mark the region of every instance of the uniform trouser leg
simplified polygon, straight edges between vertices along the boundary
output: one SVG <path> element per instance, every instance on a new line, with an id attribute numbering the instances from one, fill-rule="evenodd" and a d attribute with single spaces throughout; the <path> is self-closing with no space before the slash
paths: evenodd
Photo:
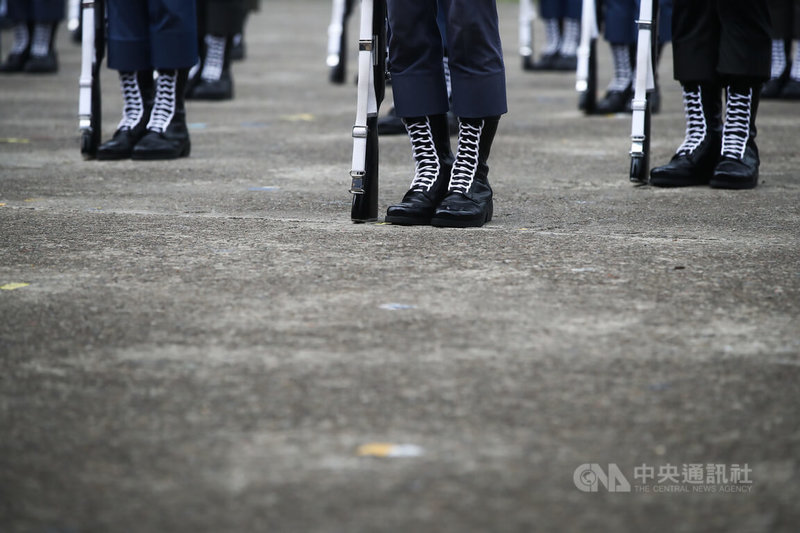
<path id="1" fill-rule="evenodd" d="M 15 22 L 25 22 L 50 23 L 58 22 L 64 19 L 65 15 L 65 4 L 64 0 L 8 0 L 8 18 Z"/>
<path id="2" fill-rule="evenodd" d="M 604 35 L 607 41 L 613 44 L 622 44 L 635 45 L 638 40 L 638 29 L 636 22 L 639 16 L 641 0 L 607 0 Z M 673 0 L 659 0 L 659 17 L 658 32 L 659 42 L 663 44 L 670 41 L 672 32 L 671 21 L 673 5 Z"/>
<path id="3" fill-rule="evenodd" d="M 582 0 L 541 0 L 539 4 L 540 6 L 540 14 L 543 19 L 560 19 L 565 18 L 580 19 L 582 4 Z"/>
<path id="4" fill-rule="evenodd" d="M 153 67 L 157 69 L 188 69 L 195 64 L 198 56 L 196 6 L 194 2 L 183 0 L 148 0 L 149 24 L 150 37 L 152 45 L 151 54 Z"/>
<path id="5" fill-rule="evenodd" d="M 175 69 L 190 68 L 197 60 L 197 28 L 195 3 L 184 0 L 110 0 L 108 4 L 109 35 L 108 46 L 108 63 L 110 68 L 122 71 L 137 71 L 149 69 Z"/>
<path id="6" fill-rule="evenodd" d="M 205 33 L 213 35 L 232 35 L 241 30 L 244 17 L 246 12 L 245 5 L 243 0 L 207 0 L 207 17 Z"/>
<path id="7" fill-rule="evenodd" d="M 613 44 L 626 44 L 630 45 L 635 43 L 637 35 L 635 21 L 638 17 L 637 0 L 607 0 L 606 4 L 605 23 L 605 30 L 604 35 L 607 41 Z"/>
<path id="8" fill-rule="evenodd" d="M 507 112 L 506 86 L 505 70 L 498 25 L 498 18 L 495 0 L 444 0 L 447 12 L 447 38 L 452 87 L 452 110 L 458 117 L 471 118 L 498 116 Z"/>
<path id="9" fill-rule="evenodd" d="M 757 79 L 768 79 L 770 72 L 771 46 L 769 16 L 765 0 L 674 0 L 673 23 L 673 42 L 674 76 L 676 80 L 698 82 L 717 82 L 720 76 L 729 77 L 743 77 Z"/>
<path id="10" fill-rule="evenodd" d="M 770 35 L 774 40 L 788 40 L 794 38 L 798 38 L 798 33 L 800 30 L 798 17 L 800 17 L 800 3 L 796 0 L 767 0 L 771 21 L 772 21 Z"/>
<path id="11" fill-rule="evenodd" d="M 110 0 L 107 5 L 108 25 L 108 64 L 109 68 L 124 72 L 132 72 L 153 69 L 151 54 L 151 44 L 149 30 L 149 23 L 148 4 L 143 0 Z"/>
<path id="12" fill-rule="evenodd" d="M 391 71 L 394 102 L 396 112 L 399 117 L 412 117 L 445 114 L 449 108 L 442 58 L 443 54 L 442 38 L 436 22 L 437 14 L 437 3 L 432 1 L 404 2 L 400 0 L 387 0 L 387 12 L 390 29 L 389 44 L 389 62 Z"/>
<path id="13" fill-rule="evenodd" d="M 453 91 L 453 112 L 462 117 L 476 117 L 500 115 L 506 112 L 505 74 L 497 22 L 497 12 L 494 0 L 443 0 L 447 13 L 447 43 Z M 395 106 L 398 116 L 405 117 L 445 114 L 449 107 L 442 63 L 443 53 L 442 38 L 436 24 L 436 2 L 405 2 L 398 0 L 389 0 L 387 5 L 391 35 L 389 48 Z"/>

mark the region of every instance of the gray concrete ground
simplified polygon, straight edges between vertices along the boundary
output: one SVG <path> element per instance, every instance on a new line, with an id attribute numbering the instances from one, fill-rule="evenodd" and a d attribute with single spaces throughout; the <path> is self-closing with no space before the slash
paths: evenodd
<path id="1" fill-rule="evenodd" d="M 502 121 L 491 162 L 497 200 L 495 220 L 480 230 L 457 230 L 350 223 L 349 168 L 355 87 L 328 85 L 324 58 L 329 6 L 325 1 L 274 0 L 249 23 L 249 59 L 235 66 L 236 98 L 232 103 L 190 103 L 193 156 L 176 162 L 83 162 L 79 156 L 76 111 L 79 50 L 60 34 L 61 72 L 55 77 L 0 77 L 0 224 L 0 444 L 0 529 L 4 532 L 224 532 L 787 531 L 800 529 L 800 415 L 800 283 L 798 103 L 764 102 L 759 119 L 763 180 L 754 192 L 633 187 L 627 180 L 629 117 L 583 117 L 577 112 L 572 75 L 522 73 L 516 53 L 516 3 L 501 3 L 511 111 Z M 654 158 L 664 162 L 683 136 L 682 107 L 667 55 L 663 64 L 664 110 L 655 120 Z M 408 141 L 398 137 L 383 139 L 381 210 L 404 193 L 411 167 Z M 594 463 L 594 476 L 616 464 L 631 490 L 582 492 L 573 481 L 580 465 Z M 418 445 L 416 457 L 360 457 L 359 446 L 375 442 Z M 106 138 L 118 120 L 120 102 L 114 74 L 106 73 Z M 602 69 L 611 69 L 603 46 Z"/>

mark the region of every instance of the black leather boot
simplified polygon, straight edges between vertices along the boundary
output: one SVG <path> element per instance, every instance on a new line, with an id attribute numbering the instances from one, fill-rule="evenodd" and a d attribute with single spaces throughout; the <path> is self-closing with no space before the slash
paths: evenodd
<path id="1" fill-rule="evenodd" d="M 116 160 L 130 158 L 135 146 L 147 132 L 146 128 L 153 104 L 154 92 L 153 72 L 148 70 L 136 72 L 120 72 L 119 75 L 124 104 L 121 120 L 112 138 L 98 147 L 97 154 L 97 160 Z"/>
<path id="2" fill-rule="evenodd" d="M 184 92 L 188 73 L 188 69 L 171 70 L 159 70 L 156 82 L 155 98 L 149 121 L 146 126 L 147 132 L 135 146 L 132 153 L 132 160 L 157 160 L 172 159 L 189 156 L 191 147 L 190 139 L 185 117 Z"/>
<path id="3" fill-rule="evenodd" d="M 595 114 L 609 114 L 630 112 L 630 103 L 633 96 L 633 63 L 635 59 L 629 46 L 624 44 L 611 44 L 611 48 L 614 67 L 614 75 L 605 95 L 596 105 Z"/>
<path id="4" fill-rule="evenodd" d="M 779 97 L 786 100 L 800 100 L 800 79 L 796 79 L 789 77 L 786 82 L 782 88 Z"/>
<path id="5" fill-rule="evenodd" d="M 30 49 L 30 54 L 23 68 L 24 72 L 40 74 L 53 73 L 58 72 L 58 61 L 54 45 L 56 29 L 59 23 L 38 23 L 34 25 L 33 38 Z"/>
<path id="6" fill-rule="evenodd" d="M 723 132 L 721 155 L 710 182 L 711 187 L 729 189 L 747 189 L 756 188 L 758 181 L 760 160 L 755 140 L 757 132 L 755 123 L 759 100 L 759 86 L 730 84 L 727 88 L 726 116 Z"/>
<path id="7" fill-rule="evenodd" d="M 187 93 L 186 98 L 196 100 L 228 100 L 233 98 L 233 81 L 231 73 L 231 61 L 230 57 L 231 45 L 231 37 L 221 36 L 205 35 L 205 55 L 203 59 L 203 66 L 198 78 L 193 84 L 192 88 Z"/>
<path id="8" fill-rule="evenodd" d="M 628 85 L 627 87 L 621 90 L 608 90 L 604 96 L 596 105 L 596 114 L 609 114 L 631 112 L 631 102 L 633 95 L 633 90 L 632 85 Z"/>
<path id="9" fill-rule="evenodd" d="M 25 23 L 21 23 L 14 26 L 14 37 L 11 51 L 7 57 L 6 61 L 0 64 L 0 72 L 9 73 L 22 72 L 30 54 L 30 43 L 32 31 L 32 25 Z"/>
<path id="10" fill-rule="evenodd" d="M 539 71 L 551 71 L 555 70 L 557 61 L 559 56 L 558 52 L 561 41 L 561 24 L 559 19 L 554 18 L 543 19 L 546 35 L 546 44 L 545 49 L 538 60 L 527 65 L 526 70 Z"/>
<path id="11" fill-rule="evenodd" d="M 721 89 L 713 84 L 696 85 L 692 84 L 683 84 L 683 93 L 686 130 L 685 139 L 667 165 L 653 168 L 650 173 L 650 185 L 664 187 L 676 187 L 708 184 L 720 156 L 722 131 L 721 106 Z"/>
<path id="12" fill-rule="evenodd" d="M 485 118 L 471 119 L 459 118 L 459 126 L 458 147 L 449 182 L 447 193 L 435 211 L 430 224 L 441 227 L 480 227 L 491 220 L 493 212 L 492 190 L 488 181 L 488 166 L 487 161 L 500 117 L 487 117 Z"/>
<path id="13" fill-rule="evenodd" d="M 449 130 L 447 114 L 404 119 L 411 143 L 415 167 L 415 174 L 410 187 L 400 203 L 389 207 L 385 221 L 390 223 L 404 225 L 425 225 L 430 224 L 435 210 L 446 193 L 454 158 L 450 147 Z"/>

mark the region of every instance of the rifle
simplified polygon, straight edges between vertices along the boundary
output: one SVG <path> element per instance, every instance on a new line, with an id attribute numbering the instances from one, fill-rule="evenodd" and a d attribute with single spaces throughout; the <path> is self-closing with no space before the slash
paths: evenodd
<path id="1" fill-rule="evenodd" d="M 577 53 L 578 58 L 576 76 L 576 90 L 579 94 L 578 108 L 588 115 L 596 112 L 597 94 L 597 40 L 599 33 L 599 29 L 597 13 L 597 5 L 595 0 L 583 0 L 582 7 L 581 32 L 581 38 Z"/>
<path id="2" fill-rule="evenodd" d="M 658 0 L 641 0 L 640 13 L 637 21 L 638 31 L 636 75 L 632 105 L 632 119 L 630 181 L 640 183 L 647 183 L 649 172 L 650 144 L 651 136 L 652 97 L 655 86 L 655 75 L 654 71 L 656 63 L 658 30 Z"/>
<path id="3" fill-rule="evenodd" d="M 518 32 L 519 38 L 519 52 L 522 59 L 522 70 L 532 70 L 533 64 L 533 32 L 532 25 L 534 20 L 536 20 L 536 12 L 534 8 L 532 0 L 520 0 L 519 13 L 519 28 Z"/>
<path id="4" fill-rule="evenodd" d="M 100 74 L 100 68 L 105 55 L 105 0 L 81 0 L 82 14 L 82 48 L 81 71 L 79 83 L 79 127 L 82 133 L 81 142 L 81 152 L 85 159 L 93 159 L 96 155 L 97 149 L 100 144 L 102 121 Z"/>
<path id="5" fill-rule="evenodd" d="M 358 90 L 356 119 L 352 134 L 354 140 L 351 176 L 352 180 L 350 191 L 353 195 L 351 217 L 354 222 L 364 222 L 377 220 L 379 170 L 378 159 L 379 154 L 377 121 L 380 105 L 384 97 L 386 77 L 386 9 L 385 0 L 362 0 L 359 41 L 359 53 Z"/>
<path id="6" fill-rule="evenodd" d="M 327 64 L 330 69 L 329 77 L 330 83 L 340 84 L 344 83 L 346 75 L 346 62 L 347 54 L 346 50 L 347 32 L 347 21 L 351 13 L 352 9 L 353 0 L 333 0 L 332 7 L 332 16 L 328 31 Z"/>
<path id="7" fill-rule="evenodd" d="M 81 43 L 81 0 L 69 0 L 67 8 L 67 21 L 68 19 L 67 28 L 70 33 L 72 41 L 76 43 Z"/>

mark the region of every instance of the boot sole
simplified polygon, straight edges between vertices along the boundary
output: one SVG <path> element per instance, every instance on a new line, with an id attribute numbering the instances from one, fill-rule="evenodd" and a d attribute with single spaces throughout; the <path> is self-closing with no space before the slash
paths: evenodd
<path id="1" fill-rule="evenodd" d="M 431 225 L 431 218 L 424 219 L 412 217 L 392 216 L 387 215 L 384 220 L 387 223 L 398 225 L 410 226 L 423 225 Z"/>
<path id="2" fill-rule="evenodd" d="M 172 160 L 190 156 L 191 144 L 187 144 L 179 154 L 171 153 L 160 153 L 138 152 L 134 151 L 131 157 L 132 160 L 143 161 L 166 160 Z"/>
<path id="3" fill-rule="evenodd" d="M 484 219 L 466 219 L 434 217 L 431 221 L 431 225 L 437 227 L 465 228 L 472 227 L 481 227 L 492 220 L 493 214 L 493 203 L 489 203 Z"/>
<path id="4" fill-rule="evenodd" d="M 756 188 L 758 183 L 757 179 L 754 181 L 745 182 L 743 181 L 732 181 L 717 179 L 713 179 L 710 183 L 710 188 L 720 189 L 743 190 Z"/>
<path id="5" fill-rule="evenodd" d="M 655 178 L 651 176 L 648 183 L 652 186 L 668 188 L 683 187 L 702 186 L 709 185 L 710 181 L 709 179 L 693 179 Z"/>
<path id="6" fill-rule="evenodd" d="M 99 161 L 109 161 L 120 160 L 131 159 L 132 155 L 131 153 L 124 154 L 122 153 L 115 154 L 113 153 L 103 153 L 98 151 L 95 158 Z"/>

